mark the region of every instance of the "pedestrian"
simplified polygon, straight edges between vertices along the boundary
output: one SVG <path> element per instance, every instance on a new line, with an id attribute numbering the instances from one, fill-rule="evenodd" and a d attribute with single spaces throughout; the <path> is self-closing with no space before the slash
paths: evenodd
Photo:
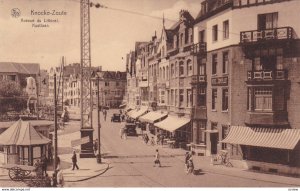
<path id="1" fill-rule="evenodd" d="M 93 146 L 94 152 L 96 155 L 98 148 L 98 140 L 97 138 L 94 142 Z"/>
<path id="2" fill-rule="evenodd" d="M 158 149 L 156 149 L 156 151 L 154 163 L 154 168 L 156 165 L 157 164 L 158 164 L 160 168 L 161 166 L 160 157 Z"/>
<path id="3" fill-rule="evenodd" d="M 122 140 L 124 132 L 124 127 L 123 127 L 121 128 L 120 129 L 120 137 Z"/>
<path id="4" fill-rule="evenodd" d="M 154 137 L 151 137 L 150 143 L 153 147 L 155 144 L 155 142 Z"/>
<path id="5" fill-rule="evenodd" d="M 186 152 L 185 157 L 185 170 L 187 173 L 188 169 L 188 163 L 190 156 L 189 152 Z"/>
<path id="6" fill-rule="evenodd" d="M 75 150 L 73 152 L 72 160 L 73 166 L 72 170 L 74 170 L 75 166 L 76 167 L 78 171 L 79 168 L 77 164 L 77 156 Z"/>
<path id="7" fill-rule="evenodd" d="M 103 110 L 104 119 L 106 122 L 107 113 L 106 109 Z"/>
<path id="8" fill-rule="evenodd" d="M 46 176 L 47 172 L 47 159 L 45 155 L 44 153 L 41 159 L 42 174 L 43 176 L 45 174 Z"/>
<path id="9" fill-rule="evenodd" d="M 42 177 L 43 176 L 42 165 L 40 161 L 41 160 L 36 160 L 36 162 L 34 164 L 36 175 L 38 177 Z"/>
<path id="10" fill-rule="evenodd" d="M 45 187 L 51 187 L 52 183 L 51 185 L 51 179 L 46 172 L 45 177 Z"/>
<path id="11" fill-rule="evenodd" d="M 161 140 L 161 144 L 163 147 L 164 139 L 164 135 L 161 135 L 160 142 Z"/>
<path id="12" fill-rule="evenodd" d="M 60 169 L 58 169 L 57 174 L 57 186 L 60 187 L 64 187 L 64 180 L 63 171 Z"/>
<path id="13" fill-rule="evenodd" d="M 188 167 L 187 174 L 193 174 L 194 172 L 194 165 L 193 161 L 192 156 L 191 156 L 188 161 Z"/>
<path id="14" fill-rule="evenodd" d="M 147 134 L 145 134 L 145 138 L 146 144 L 149 142 L 149 138 Z"/>
<path id="15" fill-rule="evenodd" d="M 49 148 L 48 155 L 50 164 L 51 162 L 52 164 L 53 158 L 53 151 L 52 153 L 53 149 L 53 147 L 52 144 Z"/>
<path id="16" fill-rule="evenodd" d="M 53 172 L 51 180 L 51 186 L 53 187 L 57 187 L 57 177 L 55 173 L 56 172 Z"/>
<path id="17" fill-rule="evenodd" d="M 60 169 L 60 157 L 58 155 L 56 159 L 57 165 L 56 163 L 57 167 L 56 165 L 56 170 L 59 169 Z"/>

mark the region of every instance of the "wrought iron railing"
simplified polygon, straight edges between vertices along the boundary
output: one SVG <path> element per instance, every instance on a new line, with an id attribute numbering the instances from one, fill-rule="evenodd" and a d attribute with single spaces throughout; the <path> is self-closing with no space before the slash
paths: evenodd
<path id="1" fill-rule="evenodd" d="M 287 71 L 285 70 L 254 70 L 252 71 L 248 71 L 248 80 L 283 80 L 287 79 Z"/>
<path id="2" fill-rule="evenodd" d="M 240 33 L 240 42 L 243 43 L 247 43 L 263 41 L 274 40 L 291 39 L 295 38 L 294 31 L 292 27 L 279 27 L 281 28 L 277 28 L 261 30 L 244 31 Z"/>

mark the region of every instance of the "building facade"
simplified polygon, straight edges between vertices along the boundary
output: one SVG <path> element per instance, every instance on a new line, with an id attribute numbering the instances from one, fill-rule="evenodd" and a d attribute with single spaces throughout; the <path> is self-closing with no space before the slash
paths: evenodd
<path id="1" fill-rule="evenodd" d="M 272 146 L 273 136 L 279 136 L 277 141 L 283 145 L 290 140 L 297 139 L 297 131 L 290 137 L 283 137 L 284 132 L 291 132 L 295 129 L 299 129 L 299 124 L 294 112 L 299 102 L 295 98 L 298 87 L 296 76 L 298 71 L 297 64 L 299 60 L 299 41 L 297 35 L 300 31 L 296 19 L 297 9 L 300 5 L 298 1 L 264 1 L 231 0 L 217 1 L 204 1 L 200 12 L 194 25 L 195 42 L 206 42 L 207 46 L 206 66 L 207 86 L 207 116 L 206 155 L 213 155 L 218 153 L 222 150 L 228 151 L 232 159 L 237 159 L 237 164 L 248 168 L 287 173 L 291 172 L 291 166 L 299 166 L 299 150 L 299 145 L 296 140 L 292 147 Z M 237 135 L 237 130 L 245 133 Z M 254 138 L 249 138 L 251 132 Z"/>
<path id="2" fill-rule="evenodd" d="M 148 102 L 149 110 L 166 110 L 169 116 L 175 116 L 181 119 L 186 118 L 191 120 L 184 131 L 185 140 L 190 143 L 188 148 L 193 150 L 199 155 L 213 156 L 222 152 L 228 153 L 235 166 L 241 166 L 247 168 L 286 173 L 300 173 L 300 169 L 291 167 L 299 167 L 299 140 L 299 133 L 300 123 L 297 113 L 300 104 L 297 98 L 299 87 L 299 38 L 300 26 L 297 22 L 297 12 L 300 2 L 296 0 L 206 0 L 201 3 L 201 10 L 194 20 L 187 11 L 180 11 L 179 21 L 168 30 L 163 26 L 161 37 L 144 45 L 144 53 L 135 54 L 135 62 L 131 62 L 134 66 L 127 64 L 134 68 L 142 67 L 146 70 L 135 70 L 134 74 L 126 78 L 129 80 L 143 76 L 147 69 L 149 74 L 140 81 L 135 79 L 135 88 L 142 100 Z M 133 98 L 132 92 L 128 91 L 127 98 Z M 140 103 L 135 100 L 131 104 L 139 105 Z M 157 126 L 162 127 L 162 123 Z"/>

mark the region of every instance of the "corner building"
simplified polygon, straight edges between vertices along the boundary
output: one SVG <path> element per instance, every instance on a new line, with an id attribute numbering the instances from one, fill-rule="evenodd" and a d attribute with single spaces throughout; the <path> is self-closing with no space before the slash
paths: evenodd
<path id="1" fill-rule="evenodd" d="M 300 1 L 268 0 L 207 0 L 202 3 L 202 8 L 195 21 L 194 28 L 194 42 L 206 42 L 207 46 L 206 68 L 207 82 L 207 119 L 206 142 L 206 155 L 214 155 L 223 150 L 229 153 L 233 165 L 263 171 L 299 174 L 299 158 L 300 154 L 299 135 L 299 120 L 297 113 L 300 104 L 297 95 L 299 91 L 298 77 L 299 73 L 299 38 L 300 26 L 296 20 L 300 5 Z"/>

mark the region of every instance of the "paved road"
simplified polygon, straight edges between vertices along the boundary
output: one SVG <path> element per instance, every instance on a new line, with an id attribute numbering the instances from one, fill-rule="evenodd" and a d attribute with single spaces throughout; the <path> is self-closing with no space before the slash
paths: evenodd
<path id="1" fill-rule="evenodd" d="M 234 176 L 224 175 L 212 172 L 200 172 L 199 175 L 187 175 L 184 170 L 183 156 L 172 156 L 168 153 L 163 151 L 160 146 L 151 146 L 145 145 L 139 137 L 128 137 L 127 141 L 119 138 L 119 129 L 124 123 L 110 123 L 110 117 L 113 111 L 111 109 L 108 114 L 107 121 L 103 121 L 103 118 L 101 114 L 101 121 L 102 127 L 101 131 L 102 151 L 105 157 L 104 160 L 110 164 L 111 169 L 104 174 L 100 176 L 86 181 L 73 183 L 67 183 L 66 186 L 77 187 L 230 187 L 254 187 L 287 187 L 288 185 L 249 179 Z M 153 167 L 154 156 L 156 147 L 160 150 L 162 166 L 161 168 Z M 94 128 L 95 126 L 94 136 L 97 135 L 96 117 L 94 117 Z"/>

